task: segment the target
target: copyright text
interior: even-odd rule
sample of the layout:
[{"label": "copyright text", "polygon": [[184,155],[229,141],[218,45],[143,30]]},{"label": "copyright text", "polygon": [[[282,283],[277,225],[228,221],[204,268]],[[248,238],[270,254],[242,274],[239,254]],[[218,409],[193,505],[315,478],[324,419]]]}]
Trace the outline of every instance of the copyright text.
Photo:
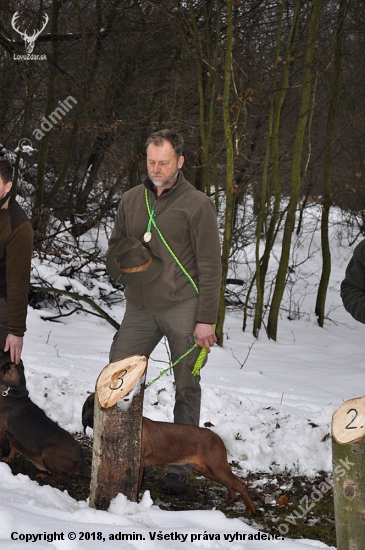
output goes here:
[{"label": "copyright text", "polygon": [[45,541],[51,543],[55,541],[76,540],[97,540],[101,542],[114,540],[119,541],[150,540],[148,541],[161,540],[170,540],[184,542],[190,542],[212,540],[222,540],[231,542],[245,540],[245,541],[254,540],[284,540],[282,536],[275,534],[276,535],[261,532],[253,533],[244,533],[240,532],[230,533],[213,533],[206,531],[199,533],[200,532],[179,533],[176,531],[169,532],[157,531],[149,531],[147,537],[140,533],[124,533],[120,532],[104,534],[99,531],[97,532],[71,532],[67,533],[61,532],[46,533],[48,532],[38,533],[27,533],[11,532],[11,539],[15,541],[23,541],[32,543],[41,541]]}]

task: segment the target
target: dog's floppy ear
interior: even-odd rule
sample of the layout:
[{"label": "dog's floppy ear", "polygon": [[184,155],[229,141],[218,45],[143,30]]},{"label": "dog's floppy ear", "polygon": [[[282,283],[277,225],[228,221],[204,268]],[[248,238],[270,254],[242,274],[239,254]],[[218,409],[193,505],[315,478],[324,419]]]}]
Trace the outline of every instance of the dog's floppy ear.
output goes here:
[{"label": "dog's floppy ear", "polygon": [[22,360],[20,360],[20,361],[16,366],[18,372],[20,383],[21,386],[25,388],[26,386],[26,380],[24,370],[24,365]]}]

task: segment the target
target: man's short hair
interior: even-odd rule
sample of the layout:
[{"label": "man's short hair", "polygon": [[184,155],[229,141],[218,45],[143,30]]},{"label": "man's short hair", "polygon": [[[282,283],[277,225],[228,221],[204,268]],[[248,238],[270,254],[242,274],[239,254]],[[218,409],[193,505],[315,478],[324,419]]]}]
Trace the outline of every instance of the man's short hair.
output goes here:
[{"label": "man's short hair", "polygon": [[161,146],[163,143],[163,141],[167,141],[171,143],[177,158],[181,157],[183,153],[183,149],[184,141],[182,136],[177,132],[173,129],[165,129],[154,132],[148,138],[146,142],[146,150],[151,143],[157,146]]},{"label": "man's short hair", "polygon": [[13,169],[10,163],[6,158],[0,157],[0,176],[4,184],[8,184],[7,183],[12,181],[13,175]]}]

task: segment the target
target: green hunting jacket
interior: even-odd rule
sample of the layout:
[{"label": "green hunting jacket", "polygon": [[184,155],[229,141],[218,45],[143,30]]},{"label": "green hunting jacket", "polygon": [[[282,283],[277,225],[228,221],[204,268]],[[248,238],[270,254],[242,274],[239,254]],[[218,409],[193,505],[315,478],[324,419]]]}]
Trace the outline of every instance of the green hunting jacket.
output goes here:
[{"label": "green hunting jacket", "polygon": [[[209,197],[192,186],[184,177],[180,170],[176,184],[159,197],[152,191],[153,185],[148,178],[141,184],[125,192],[122,197],[117,213],[114,226],[109,243],[109,249],[121,239],[127,237],[134,237],[142,241],[149,219],[145,197],[145,189],[148,189],[150,203],[155,212],[155,218],[160,231],[174,253],[199,288],[196,322],[215,324],[217,319],[221,274],[220,244],[214,203]],[[151,228],[152,238],[149,244],[153,253],[163,260],[163,269],[160,276],[149,284],[126,286],[125,293],[126,298],[137,307],[143,309],[159,309],[169,307],[196,295],[194,288],[172,257],[158,235],[154,227]]]},{"label": "green hunting jacket", "polygon": [[348,265],[346,270],[345,277],[341,284],[341,296],[345,309],[358,321],[365,324],[365,240],[364,240],[358,244],[354,250],[353,256]]},{"label": "green hunting jacket", "polygon": [[0,207],[0,297],[6,299],[8,310],[8,332],[16,336],[23,336],[26,329],[26,321],[31,263],[33,244],[33,230],[30,222],[25,213],[12,195]]}]

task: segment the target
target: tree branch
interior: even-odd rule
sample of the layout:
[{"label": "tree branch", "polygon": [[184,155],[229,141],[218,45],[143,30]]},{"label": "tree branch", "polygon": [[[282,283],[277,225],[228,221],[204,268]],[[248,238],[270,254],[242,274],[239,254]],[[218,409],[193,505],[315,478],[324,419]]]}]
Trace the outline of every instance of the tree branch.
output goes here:
[{"label": "tree branch", "polygon": [[50,286],[42,286],[30,285],[30,290],[35,292],[48,293],[52,293],[66,296],[74,300],[78,301],[82,301],[88,304],[92,308],[97,311],[100,317],[104,319],[108,322],[117,330],[119,329],[119,324],[106,312],[101,308],[92,300],[88,297],[79,295],[79,294],[62,289],[58,289]]}]

